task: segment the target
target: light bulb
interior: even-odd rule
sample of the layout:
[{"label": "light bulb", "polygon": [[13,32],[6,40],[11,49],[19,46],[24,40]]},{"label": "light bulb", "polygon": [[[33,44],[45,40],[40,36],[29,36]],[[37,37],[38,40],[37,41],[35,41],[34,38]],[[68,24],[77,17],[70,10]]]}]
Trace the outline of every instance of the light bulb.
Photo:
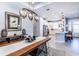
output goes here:
[{"label": "light bulb", "polygon": [[24,18],[27,16],[28,12],[26,8],[23,8],[23,9],[19,11],[21,17],[22,16]]}]

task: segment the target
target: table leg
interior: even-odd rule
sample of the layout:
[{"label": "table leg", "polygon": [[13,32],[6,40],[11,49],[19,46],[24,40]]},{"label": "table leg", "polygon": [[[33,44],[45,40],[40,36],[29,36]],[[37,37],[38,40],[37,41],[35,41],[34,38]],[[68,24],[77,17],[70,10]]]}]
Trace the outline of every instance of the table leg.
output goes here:
[{"label": "table leg", "polygon": [[10,43],[10,38],[6,38],[7,42]]},{"label": "table leg", "polygon": [[45,55],[46,57],[47,54],[47,47],[46,43],[44,44],[38,48],[37,55],[36,53],[37,57],[42,51]]}]

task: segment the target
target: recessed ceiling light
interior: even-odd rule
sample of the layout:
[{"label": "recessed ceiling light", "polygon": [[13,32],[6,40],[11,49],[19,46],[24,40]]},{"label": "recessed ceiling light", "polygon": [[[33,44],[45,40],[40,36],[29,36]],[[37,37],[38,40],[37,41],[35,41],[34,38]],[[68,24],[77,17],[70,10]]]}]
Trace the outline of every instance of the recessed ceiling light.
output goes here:
[{"label": "recessed ceiling light", "polygon": [[46,18],[42,18],[45,20],[46,20]]},{"label": "recessed ceiling light", "polygon": [[52,13],[53,16],[56,14]]},{"label": "recessed ceiling light", "polygon": [[48,11],[51,9],[48,9],[50,8],[46,9]]}]

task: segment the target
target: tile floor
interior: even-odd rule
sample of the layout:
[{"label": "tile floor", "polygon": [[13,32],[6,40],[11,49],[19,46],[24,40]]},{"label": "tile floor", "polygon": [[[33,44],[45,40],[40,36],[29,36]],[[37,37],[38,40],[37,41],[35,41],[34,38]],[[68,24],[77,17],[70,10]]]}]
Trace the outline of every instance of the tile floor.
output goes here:
[{"label": "tile floor", "polygon": [[[58,38],[54,35],[50,36],[53,37],[51,39],[47,44],[48,49],[48,53],[47,56],[79,56],[79,38],[75,38],[70,42],[71,41],[66,42],[58,40]],[[38,56],[45,56],[44,53],[42,53]],[[62,39],[62,38],[61,37],[61,39]],[[29,54],[29,56],[30,56],[30,55]]]},{"label": "tile floor", "polygon": [[[53,43],[51,47],[49,43],[48,47],[48,56],[79,56],[79,38],[75,38],[70,42],[71,41],[65,42],[59,42],[53,39],[55,37],[52,37],[52,40],[54,40],[54,43],[53,41],[51,42]],[[53,46],[53,44],[54,44],[54,45]]]}]

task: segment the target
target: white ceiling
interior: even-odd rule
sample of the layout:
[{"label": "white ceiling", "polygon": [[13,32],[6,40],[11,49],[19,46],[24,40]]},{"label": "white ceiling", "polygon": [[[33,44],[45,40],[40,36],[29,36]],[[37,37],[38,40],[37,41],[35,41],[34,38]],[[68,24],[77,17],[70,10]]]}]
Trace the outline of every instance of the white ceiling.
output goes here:
[{"label": "white ceiling", "polygon": [[[67,17],[79,17],[79,2],[23,2],[25,3],[21,3],[24,4],[26,7],[28,5],[29,8],[33,10],[34,8],[34,11],[40,15],[42,17],[46,18],[48,20],[58,20],[61,15],[61,12],[64,12],[64,15]],[[47,12],[47,9],[51,9],[49,10]]]},{"label": "white ceiling", "polygon": [[[79,17],[79,2],[52,2],[54,3],[50,3],[39,8],[35,10],[40,16],[44,17],[48,20],[54,20],[58,19],[61,15],[61,12],[64,12],[64,15],[67,17]],[[47,9],[50,9],[48,12]],[[43,1],[43,3],[44,3],[44,2]]]},{"label": "white ceiling", "polygon": [[33,8],[36,9],[37,9],[44,6],[49,4],[49,2],[26,2],[22,4],[28,5]]}]

